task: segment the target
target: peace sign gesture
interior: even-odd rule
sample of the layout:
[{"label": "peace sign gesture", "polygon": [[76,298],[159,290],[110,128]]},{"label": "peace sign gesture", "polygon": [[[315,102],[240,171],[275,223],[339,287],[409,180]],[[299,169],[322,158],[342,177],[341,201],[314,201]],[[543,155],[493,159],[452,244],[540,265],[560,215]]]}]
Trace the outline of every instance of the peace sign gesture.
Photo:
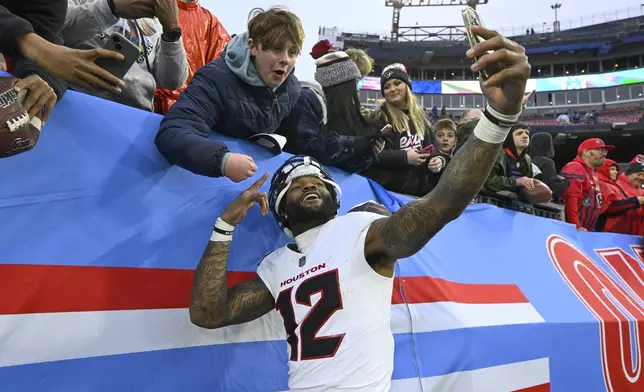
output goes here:
[{"label": "peace sign gesture", "polygon": [[265,173],[262,177],[246,190],[241,193],[224,211],[221,216],[222,221],[234,226],[240,223],[250,209],[256,203],[260,205],[262,217],[268,214],[269,210],[267,194],[264,192],[259,192],[261,187],[269,177],[269,173]]}]

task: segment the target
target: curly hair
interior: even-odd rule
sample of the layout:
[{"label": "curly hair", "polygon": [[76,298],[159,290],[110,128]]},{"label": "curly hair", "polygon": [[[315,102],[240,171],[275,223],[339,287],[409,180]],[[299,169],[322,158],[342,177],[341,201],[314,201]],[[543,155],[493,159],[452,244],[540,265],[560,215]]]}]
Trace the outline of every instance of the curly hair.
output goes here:
[{"label": "curly hair", "polygon": [[374,59],[369,56],[363,49],[350,48],[345,51],[352,61],[354,61],[358,67],[363,78],[369,74],[373,69],[374,63]]}]

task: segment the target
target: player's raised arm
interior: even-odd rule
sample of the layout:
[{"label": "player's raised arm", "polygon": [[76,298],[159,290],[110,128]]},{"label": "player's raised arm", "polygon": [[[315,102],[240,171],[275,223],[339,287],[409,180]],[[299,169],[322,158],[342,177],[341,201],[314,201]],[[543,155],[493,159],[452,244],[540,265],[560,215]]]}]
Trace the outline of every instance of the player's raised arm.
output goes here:
[{"label": "player's raised arm", "polygon": [[239,195],[226,209],[217,221],[214,232],[198,265],[193,278],[192,295],[189,312],[191,321],[196,325],[205,328],[212,329],[251,321],[260,317],[274,308],[274,299],[266,286],[259,277],[227,289],[227,265],[234,227],[243,219],[249,209],[256,203],[260,205],[262,215],[267,215],[269,210],[267,196],[259,190],[268,177],[268,172],[248,189]]},{"label": "player's raised arm", "polygon": [[427,195],[406,205],[391,217],[374,222],[368,232],[365,245],[365,258],[379,273],[391,276],[393,265],[397,259],[408,257],[422,249],[431,238],[448,223],[458,217],[481,189],[494,163],[511,126],[518,120],[522,107],[522,101],[530,71],[530,66],[523,47],[493,31],[478,27],[473,27],[472,32],[488,40],[477,45],[467,52],[467,57],[481,56],[478,62],[472,65],[472,70],[476,72],[493,63],[500,63],[505,69],[491,76],[485,84],[482,80],[482,90],[489,103],[485,115],[480,121],[473,134],[451,160],[435,189]]}]

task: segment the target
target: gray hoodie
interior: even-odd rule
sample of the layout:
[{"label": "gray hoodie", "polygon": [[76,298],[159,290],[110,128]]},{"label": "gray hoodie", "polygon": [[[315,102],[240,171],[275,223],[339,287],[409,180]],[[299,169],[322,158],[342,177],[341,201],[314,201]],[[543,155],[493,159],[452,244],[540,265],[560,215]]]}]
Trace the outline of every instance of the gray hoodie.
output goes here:
[{"label": "gray hoodie", "polygon": [[126,20],[117,18],[111,11],[106,0],[68,0],[68,8],[63,35],[66,46],[79,49],[88,49],[101,48],[113,32],[118,32],[127,37],[141,48],[139,57],[124,78],[125,86],[119,95],[75,85],[70,86],[75,90],[149,111],[153,110],[154,94],[157,86],[170,90],[178,89],[188,78],[188,66],[185,50],[181,39],[175,42],[166,42],[161,39],[162,27],[157,19]]}]

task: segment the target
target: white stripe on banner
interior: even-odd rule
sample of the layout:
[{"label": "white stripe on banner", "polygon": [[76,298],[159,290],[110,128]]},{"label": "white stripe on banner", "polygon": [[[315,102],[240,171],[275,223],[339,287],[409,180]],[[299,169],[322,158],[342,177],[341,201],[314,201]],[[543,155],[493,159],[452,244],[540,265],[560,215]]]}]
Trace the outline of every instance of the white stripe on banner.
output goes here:
[{"label": "white stripe on banner", "polygon": [[[392,311],[392,328],[395,333],[401,333],[412,332],[416,333],[442,331],[455,329],[531,323],[541,323],[546,322],[530,303],[482,304],[472,304],[449,302],[440,302],[436,303],[422,303],[409,305],[409,312],[405,311],[404,305],[394,305]],[[396,312],[400,318],[405,318],[404,322],[394,322]],[[415,322],[412,331],[410,327],[410,313]]]},{"label": "white stripe on banner", "polygon": [[392,392],[396,392],[467,391],[502,392],[516,391],[550,383],[548,357],[534,360],[514,363],[469,371],[457,372],[444,375],[425,378],[404,379],[392,381]]},{"label": "white stripe on banner", "polygon": [[[205,330],[191,324],[187,309],[163,309],[156,310],[107,311],[60,313],[46,313],[0,316],[0,367],[61,360],[221,344],[279,340],[285,339],[282,321],[276,311],[252,322],[216,330]],[[412,333],[410,316],[406,308],[415,316],[414,333],[476,327],[517,324],[540,323],[545,321],[529,303],[503,304],[465,304],[446,302],[404,305],[393,305],[391,325],[394,333]]]},{"label": "white stripe on banner", "polygon": [[451,373],[444,375],[419,379],[415,378],[392,380],[391,392],[441,392],[445,391],[456,392],[474,391],[497,392],[503,392],[516,391],[550,383],[548,358],[539,359],[467,371]]}]

